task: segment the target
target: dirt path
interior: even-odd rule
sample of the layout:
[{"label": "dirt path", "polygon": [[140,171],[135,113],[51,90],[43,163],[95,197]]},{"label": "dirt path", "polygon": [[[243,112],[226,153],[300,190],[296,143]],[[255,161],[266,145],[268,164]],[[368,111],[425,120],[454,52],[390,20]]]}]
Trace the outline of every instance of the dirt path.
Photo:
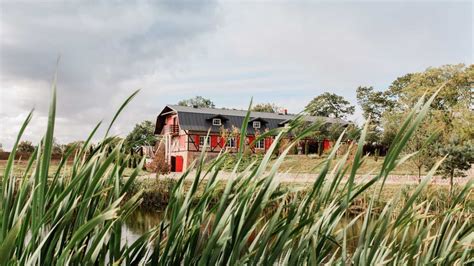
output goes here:
[{"label": "dirt path", "polygon": [[[277,173],[276,177],[280,179],[280,182],[295,183],[312,183],[317,178],[318,174],[298,173]],[[408,175],[389,175],[386,181],[387,184],[418,184],[418,176]],[[449,185],[449,179],[444,179],[439,176],[434,176],[431,182],[432,184],[441,185]],[[469,180],[474,178],[471,174],[470,176],[462,178],[455,178],[453,183],[460,185],[466,184]],[[166,175],[161,175],[160,178],[168,178],[177,179],[181,177],[181,173],[171,173]],[[356,182],[360,183],[373,177],[373,175],[369,176],[365,175],[357,175],[356,178]],[[222,180],[226,180],[230,178],[232,174],[228,172],[220,172],[218,178]],[[141,178],[156,178],[155,174],[148,174],[150,175],[141,176]],[[191,179],[194,177],[194,172],[191,172],[188,178]]]}]

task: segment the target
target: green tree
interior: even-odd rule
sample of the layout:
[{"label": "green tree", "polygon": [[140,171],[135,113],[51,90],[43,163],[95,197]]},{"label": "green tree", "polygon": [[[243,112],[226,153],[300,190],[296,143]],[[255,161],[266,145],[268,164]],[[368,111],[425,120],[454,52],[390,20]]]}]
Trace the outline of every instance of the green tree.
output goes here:
[{"label": "green tree", "polygon": [[375,91],[373,87],[367,87],[359,86],[356,90],[356,94],[357,100],[362,109],[364,118],[366,119],[370,119],[369,131],[367,135],[367,140],[370,142],[375,142],[379,143],[382,138],[382,117],[385,111],[393,108],[395,104],[393,100],[388,97],[386,92],[379,91]]},{"label": "green tree", "polygon": [[132,131],[128,134],[125,140],[125,145],[127,149],[131,148],[135,149],[141,146],[154,146],[156,142],[156,138],[154,134],[154,124],[150,121],[146,120],[138,124],[136,124]]},{"label": "green tree", "polygon": [[62,145],[59,143],[58,142],[56,138],[53,138],[53,142],[52,151],[53,154],[63,154],[63,153],[65,146],[66,145]]},{"label": "green tree", "polygon": [[418,181],[421,182],[421,174],[423,168],[430,169],[436,161],[435,159],[437,155],[436,152],[435,144],[439,139],[439,135],[436,129],[435,125],[425,122],[419,126],[417,130],[410,139],[405,148],[406,153],[417,153],[411,158],[410,163],[416,167],[418,171]]},{"label": "green tree", "polygon": [[450,179],[450,190],[452,193],[453,181],[454,177],[459,177],[466,176],[465,171],[470,169],[474,161],[474,143],[471,141],[463,143],[457,138],[453,136],[447,144],[441,145],[437,150],[440,156],[447,156],[446,158],[440,166],[439,171],[443,176]]},{"label": "green tree", "polygon": [[318,96],[311,100],[305,108],[305,111],[311,115],[318,116],[340,118],[345,118],[349,115],[353,114],[356,108],[349,103],[344,97],[337,95],[333,93],[326,92]]},{"label": "green tree", "polygon": [[73,148],[74,146],[74,151],[73,149],[72,154],[74,154],[81,149],[84,144],[84,141],[74,141],[67,144],[63,145],[63,150],[66,151]]},{"label": "green tree", "polygon": [[282,108],[277,105],[273,103],[261,103],[257,104],[252,107],[252,111],[259,112],[263,112],[276,113]]},{"label": "green tree", "polygon": [[215,108],[215,104],[209,99],[205,98],[201,96],[195,96],[194,98],[186,99],[182,100],[178,102],[178,105],[191,107],[196,106],[202,108]]},{"label": "green tree", "polygon": [[[425,94],[429,96],[441,87],[439,94],[432,104],[428,115],[408,144],[407,152],[419,151],[409,162],[416,165],[420,173],[422,167],[431,167],[435,161],[446,155],[449,155],[440,168],[440,172],[446,177],[450,179],[450,185],[455,176],[462,176],[463,172],[471,167],[473,154],[472,141],[474,134],[474,130],[471,125],[474,121],[474,115],[472,111],[472,84],[474,84],[474,65],[467,66],[460,64],[458,65],[447,65],[435,68],[429,68],[422,72],[408,74],[396,79],[385,93],[389,99],[395,101],[393,107],[385,110],[382,117],[384,130],[383,141],[390,141],[404,118],[416,102]],[[434,140],[430,142],[430,138]]]},{"label": "green tree", "polygon": [[29,153],[33,152],[35,148],[32,143],[31,141],[21,141],[18,145],[17,147],[17,151],[20,152],[24,152]]}]

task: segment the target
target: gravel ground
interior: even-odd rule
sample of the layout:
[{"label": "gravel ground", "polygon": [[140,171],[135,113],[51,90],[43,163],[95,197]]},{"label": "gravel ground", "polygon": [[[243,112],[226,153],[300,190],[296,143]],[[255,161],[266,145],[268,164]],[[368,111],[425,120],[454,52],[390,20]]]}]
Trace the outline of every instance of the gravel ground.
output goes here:
[{"label": "gravel ground", "polygon": [[[317,174],[299,173],[277,173],[277,178],[279,178],[280,182],[299,183],[312,183],[316,179],[318,175]],[[387,179],[386,184],[418,184],[418,176],[403,175],[389,175]],[[432,184],[441,185],[449,185],[449,179],[444,179],[439,176],[434,176],[431,182]],[[453,183],[462,185],[468,182],[469,180],[474,178],[471,170],[469,176],[462,178],[455,178]],[[169,178],[178,179],[181,175],[181,173],[171,173],[166,175],[161,175],[160,178]],[[362,182],[365,180],[370,179],[373,175],[369,176],[365,175],[357,175],[356,178],[356,182]],[[231,173],[227,172],[221,172],[218,178],[222,180],[230,179]],[[141,178],[155,178],[154,174],[146,175]],[[190,172],[189,179],[192,179],[194,176],[194,172]]]}]

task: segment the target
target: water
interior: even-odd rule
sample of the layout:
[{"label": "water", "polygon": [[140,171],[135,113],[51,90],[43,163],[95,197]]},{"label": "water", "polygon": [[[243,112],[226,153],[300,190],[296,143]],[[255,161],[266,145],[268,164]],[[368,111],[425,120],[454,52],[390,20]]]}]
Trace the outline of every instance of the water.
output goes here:
[{"label": "water", "polygon": [[[156,226],[158,226],[160,222],[163,218],[164,213],[161,211],[152,211],[136,210],[125,222],[122,227],[122,243],[126,242],[129,244],[133,242],[141,236]],[[347,238],[348,250],[352,250],[356,247],[363,224],[363,217],[362,217],[357,221],[348,229],[347,234]],[[348,224],[354,217],[343,217],[340,221],[340,227],[347,226]],[[435,223],[432,229],[437,229],[440,225],[439,223]]]},{"label": "water", "polygon": [[122,226],[122,241],[129,243],[133,242],[141,236],[159,224],[163,216],[163,213],[155,211],[156,212],[150,211],[136,210],[130,216]]}]

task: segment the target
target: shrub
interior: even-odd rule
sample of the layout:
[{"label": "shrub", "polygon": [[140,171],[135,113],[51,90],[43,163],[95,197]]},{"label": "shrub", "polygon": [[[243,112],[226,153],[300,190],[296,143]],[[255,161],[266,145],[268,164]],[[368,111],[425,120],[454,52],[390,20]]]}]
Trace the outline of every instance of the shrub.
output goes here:
[{"label": "shrub", "polygon": [[33,152],[35,148],[32,143],[31,141],[21,141],[18,145],[17,149],[16,150],[21,153],[31,153]]},{"label": "shrub", "polygon": [[161,141],[156,144],[157,148],[154,156],[153,161],[146,166],[147,170],[156,173],[157,175],[158,176],[162,174],[168,174],[170,171],[170,167],[168,163],[166,161],[165,148],[164,143],[165,142]]}]

